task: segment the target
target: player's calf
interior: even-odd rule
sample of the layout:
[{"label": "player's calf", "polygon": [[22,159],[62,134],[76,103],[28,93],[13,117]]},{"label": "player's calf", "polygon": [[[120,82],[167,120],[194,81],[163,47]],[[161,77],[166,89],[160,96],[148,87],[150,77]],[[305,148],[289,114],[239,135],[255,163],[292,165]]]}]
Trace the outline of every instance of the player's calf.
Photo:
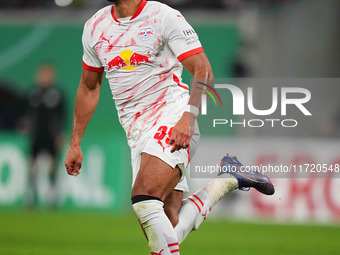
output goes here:
[{"label": "player's calf", "polygon": [[173,190],[167,197],[164,202],[164,209],[165,213],[174,227],[178,224],[179,214],[179,212],[182,206],[183,195],[183,191],[175,190]]}]

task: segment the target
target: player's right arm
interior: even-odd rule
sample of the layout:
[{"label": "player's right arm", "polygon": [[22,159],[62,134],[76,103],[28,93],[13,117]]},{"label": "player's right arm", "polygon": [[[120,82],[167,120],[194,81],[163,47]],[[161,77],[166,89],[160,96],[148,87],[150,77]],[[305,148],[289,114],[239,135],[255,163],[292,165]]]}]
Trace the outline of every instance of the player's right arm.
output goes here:
[{"label": "player's right arm", "polygon": [[100,89],[103,79],[104,70],[95,49],[96,40],[92,33],[90,24],[91,20],[90,20],[85,24],[82,38],[82,42],[84,51],[83,60],[83,68],[77,93],[74,113],[72,133],[71,141],[69,151],[65,160],[65,164],[68,174],[75,176],[79,175],[83,157],[80,145],[82,137],[89,122],[95,110],[98,103],[100,93]]},{"label": "player's right arm", "polygon": [[69,175],[76,176],[80,174],[80,169],[82,165],[82,161],[83,157],[80,145],[82,137],[89,122],[97,106],[100,94],[100,89],[103,79],[103,72],[97,72],[89,71],[83,68],[79,85],[77,93],[74,113],[72,133],[71,139],[70,146],[65,162],[65,166]]}]

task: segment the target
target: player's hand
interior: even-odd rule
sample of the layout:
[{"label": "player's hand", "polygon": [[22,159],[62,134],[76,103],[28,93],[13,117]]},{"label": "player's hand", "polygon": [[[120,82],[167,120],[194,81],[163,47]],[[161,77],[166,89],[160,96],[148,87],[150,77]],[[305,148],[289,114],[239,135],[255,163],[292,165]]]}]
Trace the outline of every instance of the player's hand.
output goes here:
[{"label": "player's hand", "polygon": [[172,133],[170,141],[170,144],[173,145],[172,150],[171,148],[171,153],[175,152],[176,150],[185,149],[189,147],[189,144],[194,131],[194,125],[196,117],[195,115],[188,112],[184,112],[181,118],[178,122],[174,127]]},{"label": "player's hand", "polygon": [[83,155],[80,146],[70,146],[65,162],[65,166],[68,174],[74,176],[76,176],[80,174],[80,170],[82,165]]}]

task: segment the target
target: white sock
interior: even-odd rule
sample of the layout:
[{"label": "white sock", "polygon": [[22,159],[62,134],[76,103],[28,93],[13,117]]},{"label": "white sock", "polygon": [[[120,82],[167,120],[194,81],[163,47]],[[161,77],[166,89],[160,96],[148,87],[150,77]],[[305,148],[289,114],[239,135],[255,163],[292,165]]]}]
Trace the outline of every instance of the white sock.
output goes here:
[{"label": "white sock", "polygon": [[175,228],[176,234],[177,232],[178,242],[181,243],[191,231],[196,230],[200,225],[207,217],[213,206],[225,195],[238,187],[238,182],[236,178],[232,177],[228,178],[217,178],[210,182],[200,190],[194,194],[183,200],[181,209],[179,213],[179,219],[178,223]]},{"label": "white sock", "polygon": [[156,200],[147,200],[145,201],[138,202],[132,205],[134,210],[145,233],[147,237],[148,241],[148,245],[150,249],[152,255],[179,255],[179,246],[176,233],[171,223],[168,218],[164,212],[163,206],[163,202]]}]

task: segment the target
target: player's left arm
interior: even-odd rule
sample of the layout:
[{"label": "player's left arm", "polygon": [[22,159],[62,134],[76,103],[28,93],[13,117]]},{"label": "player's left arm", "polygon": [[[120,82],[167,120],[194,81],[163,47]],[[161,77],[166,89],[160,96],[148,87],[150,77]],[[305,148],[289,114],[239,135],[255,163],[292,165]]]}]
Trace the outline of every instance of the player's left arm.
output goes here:
[{"label": "player's left arm", "polygon": [[171,152],[182,149],[188,148],[192,134],[193,134],[195,121],[201,105],[201,98],[202,90],[196,87],[203,88],[205,84],[212,85],[213,81],[213,73],[209,62],[202,47],[197,34],[181,13],[171,8],[163,17],[162,25],[164,38],[173,53],[182,64],[194,77],[193,83],[191,88],[189,105],[180,119],[173,129],[170,142],[173,146]]},{"label": "player's left arm", "polygon": [[[181,62],[186,69],[193,75],[194,79],[191,87],[189,104],[190,108],[195,109],[198,111],[201,107],[201,96],[202,92],[201,88],[206,84],[212,86],[214,78],[212,69],[209,61],[205,53],[202,52],[186,58]],[[195,113],[191,111],[185,111],[180,119],[173,129],[170,144],[174,145],[172,146],[171,152],[184,148],[188,148],[194,128],[195,121],[197,117]]]}]

